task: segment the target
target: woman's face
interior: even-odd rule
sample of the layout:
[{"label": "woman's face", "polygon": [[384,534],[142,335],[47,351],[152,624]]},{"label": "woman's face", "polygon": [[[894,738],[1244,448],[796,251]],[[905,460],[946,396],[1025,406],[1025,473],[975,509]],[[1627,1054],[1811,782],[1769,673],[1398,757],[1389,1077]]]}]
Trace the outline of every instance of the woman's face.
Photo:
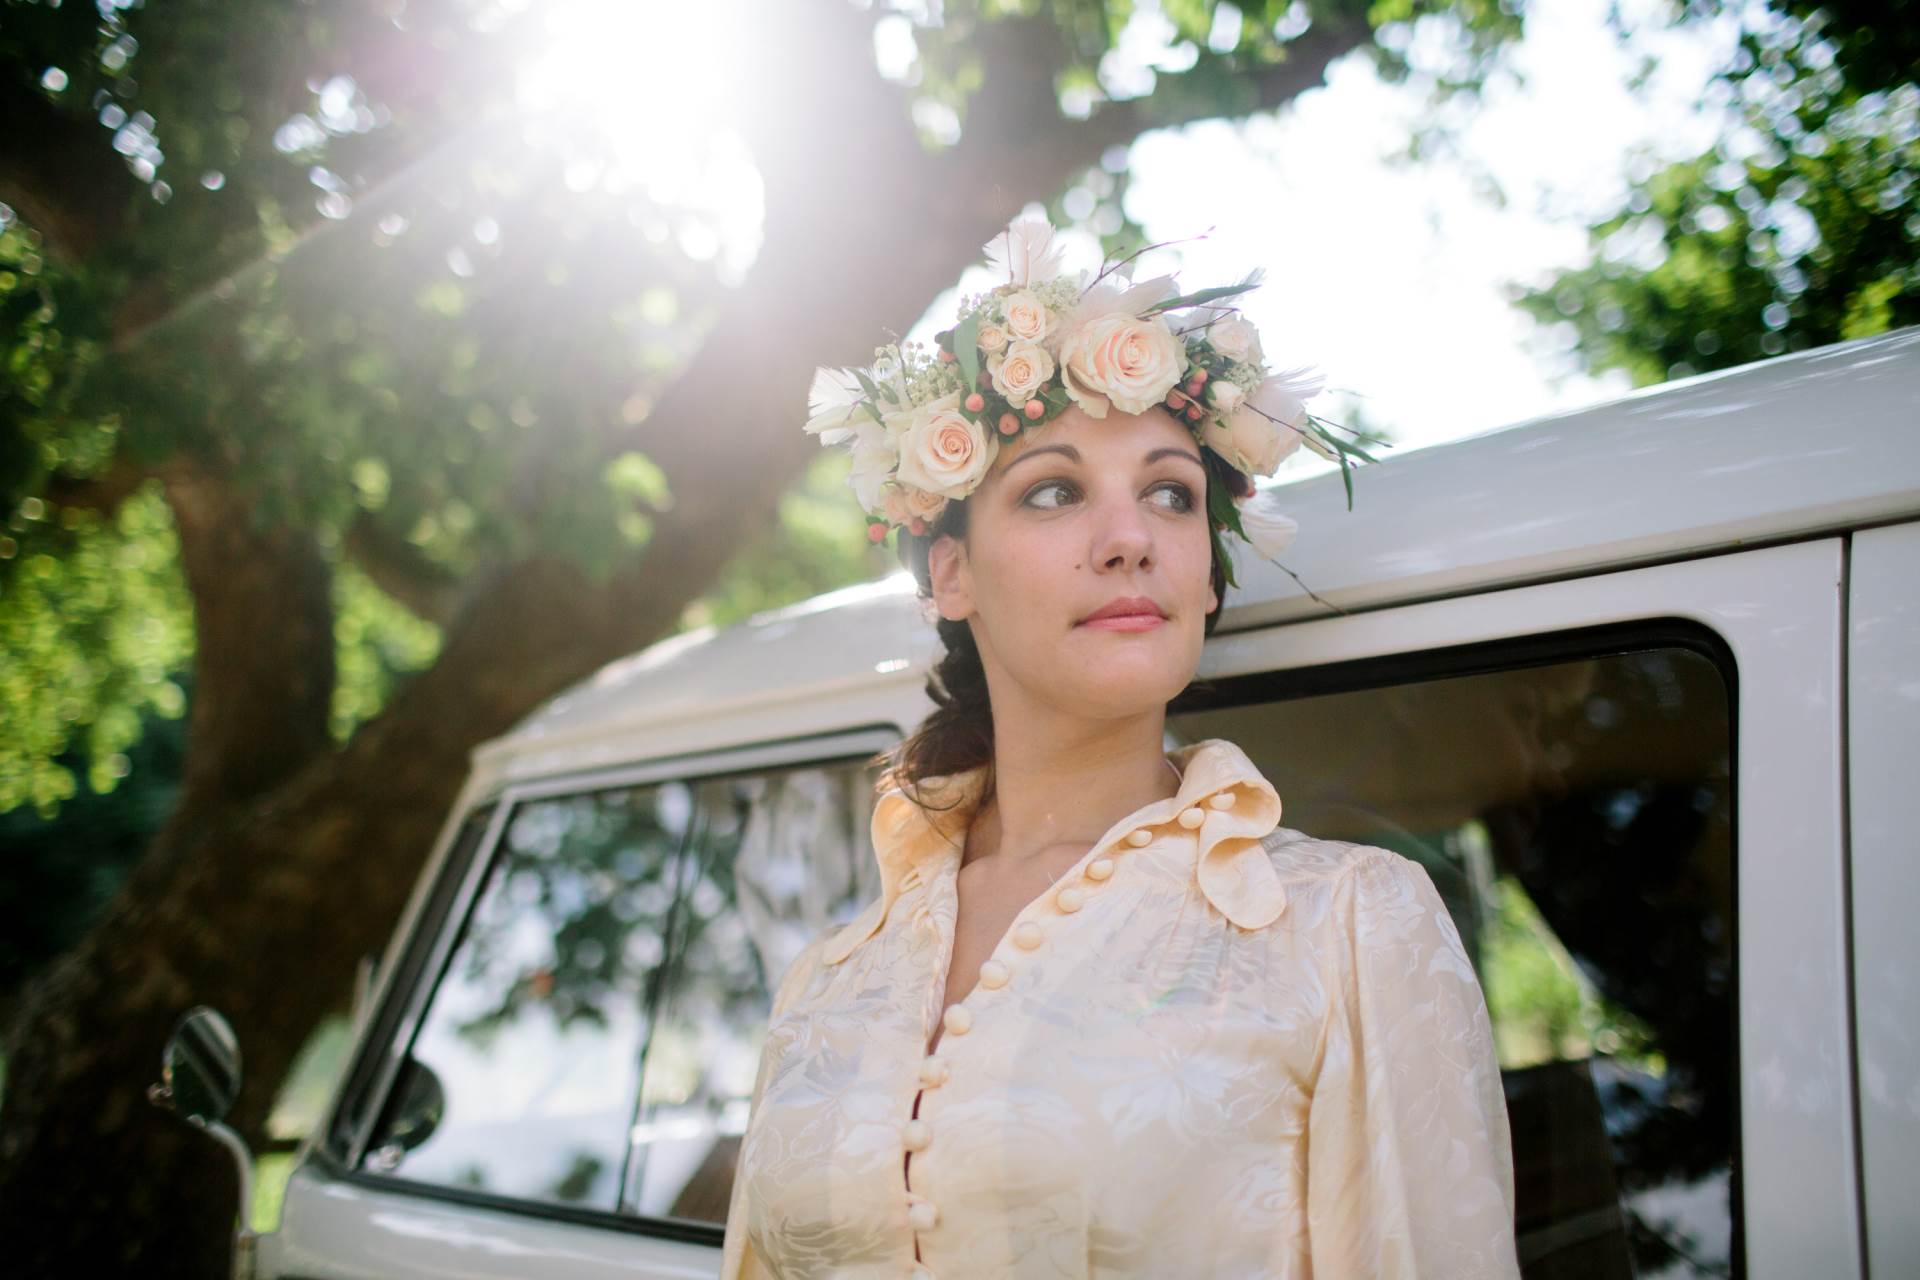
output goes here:
[{"label": "woman's face", "polygon": [[[1122,718],[1161,708],[1187,686],[1198,666],[1206,615],[1219,604],[1211,585],[1211,543],[1205,503],[1206,473],[1191,433],[1162,410],[1135,415],[1112,410],[1099,421],[1074,407],[1002,448],[990,472],[968,499],[967,540],[944,536],[929,549],[935,603],[943,617],[970,620],[998,712],[1010,691],[1041,705],[1096,719]],[[1089,617],[1113,603],[1130,599],[1153,613],[1101,622]]]}]

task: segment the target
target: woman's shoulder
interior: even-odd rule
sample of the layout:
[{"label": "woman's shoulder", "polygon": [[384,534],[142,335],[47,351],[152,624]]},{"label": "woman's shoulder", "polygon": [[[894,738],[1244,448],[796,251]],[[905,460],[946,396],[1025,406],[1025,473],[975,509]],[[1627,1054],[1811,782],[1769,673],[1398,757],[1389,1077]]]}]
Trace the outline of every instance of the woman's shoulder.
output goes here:
[{"label": "woman's shoulder", "polygon": [[1282,883],[1293,886],[1317,882],[1334,882],[1362,867],[1393,873],[1405,874],[1410,870],[1420,870],[1419,864],[1390,849],[1358,842],[1314,836],[1294,828],[1279,826],[1261,840]]}]

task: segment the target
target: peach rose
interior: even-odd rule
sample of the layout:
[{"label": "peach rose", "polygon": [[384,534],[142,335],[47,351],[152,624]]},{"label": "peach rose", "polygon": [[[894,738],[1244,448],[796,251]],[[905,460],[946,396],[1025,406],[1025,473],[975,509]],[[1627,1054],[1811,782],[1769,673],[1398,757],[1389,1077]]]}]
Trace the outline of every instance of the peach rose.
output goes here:
[{"label": "peach rose", "polygon": [[1013,344],[1004,355],[989,358],[987,366],[994,387],[1015,409],[1024,406],[1046,383],[1055,372],[1053,358],[1040,346],[1025,342]]},{"label": "peach rose", "polygon": [[977,334],[977,347],[991,355],[1005,350],[1009,341],[1006,331],[1000,327],[989,323],[983,323],[979,328]]},{"label": "peach rose", "polygon": [[976,487],[991,465],[999,444],[981,427],[967,418],[959,411],[959,395],[956,391],[915,409],[902,441],[896,481],[947,498],[964,498]]},{"label": "peach rose", "polygon": [[1036,343],[1045,338],[1052,326],[1052,317],[1046,306],[1030,292],[1023,290],[1007,296],[1001,304],[1006,330],[1014,341]]},{"label": "peach rose", "polygon": [[1060,361],[1065,389],[1090,417],[1105,418],[1109,403],[1128,413],[1142,413],[1165,399],[1167,392],[1179,382],[1187,364],[1186,348],[1159,317],[1142,318],[1125,312],[1110,312],[1094,318],[1065,335],[1061,342]]}]

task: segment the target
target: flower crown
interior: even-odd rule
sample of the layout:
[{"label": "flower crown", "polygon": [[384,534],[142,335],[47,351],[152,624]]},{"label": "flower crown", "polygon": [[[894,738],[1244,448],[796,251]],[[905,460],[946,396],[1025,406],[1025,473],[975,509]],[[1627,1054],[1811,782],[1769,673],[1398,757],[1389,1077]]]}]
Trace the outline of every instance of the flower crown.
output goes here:
[{"label": "flower crown", "polygon": [[956,325],[937,334],[937,354],[914,342],[877,347],[875,364],[865,369],[819,368],[812,384],[806,428],[826,446],[850,443],[853,461],[851,486],[869,518],[868,537],[878,543],[895,527],[923,536],[949,502],[964,499],[983,481],[1001,446],[1076,405],[1094,419],[1163,406],[1190,428],[1217,483],[1209,486],[1209,517],[1217,557],[1233,583],[1231,563],[1219,543],[1223,532],[1233,532],[1269,560],[1290,543],[1298,524],[1280,512],[1272,491],[1256,491],[1252,476],[1269,476],[1301,444],[1340,464],[1352,507],[1348,454],[1374,461],[1358,447],[1335,438],[1304,406],[1324,382],[1311,368],[1270,371],[1254,326],[1227,302],[1261,283],[1258,269],[1239,283],[1179,295],[1170,275],[1133,283],[1128,258],[1103,268],[1093,279],[1060,273],[1063,253],[1047,220],[1018,220],[984,247],[987,263],[1006,283],[962,301]]}]

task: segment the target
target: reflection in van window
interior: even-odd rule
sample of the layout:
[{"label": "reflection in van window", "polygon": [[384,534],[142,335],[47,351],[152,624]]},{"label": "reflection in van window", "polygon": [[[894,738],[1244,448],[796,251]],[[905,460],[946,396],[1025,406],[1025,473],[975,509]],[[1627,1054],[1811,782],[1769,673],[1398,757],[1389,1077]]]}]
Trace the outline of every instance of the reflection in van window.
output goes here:
[{"label": "reflection in van window", "polygon": [[844,921],[878,890],[865,851],[872,781],[860,761],[774,773],[609,789],[526,801],[511,812],[479,896],[405,1057],[365,1160],[367,1170],[416,1182],[579,1208],[723,1221],[773,983],[811,937]]},{"label": "reflection in van window", "polygon": [[1281,701],[1260,701],[1256,680],[1223,683],[1207,708],[1169,717],[1178,740],[1224,737],[1240,744],[1281,793],[1285,828],[1390,848],[1423,864],[1448,905],[1485,989],[1501,1060],[1513,1133],[1520,1261],[1528,1278],[1703,1277],[1740,1274],[1731,1193],[1736,1123],[1731,705],[1721,670],[1699,651],[1674,647]]}]

